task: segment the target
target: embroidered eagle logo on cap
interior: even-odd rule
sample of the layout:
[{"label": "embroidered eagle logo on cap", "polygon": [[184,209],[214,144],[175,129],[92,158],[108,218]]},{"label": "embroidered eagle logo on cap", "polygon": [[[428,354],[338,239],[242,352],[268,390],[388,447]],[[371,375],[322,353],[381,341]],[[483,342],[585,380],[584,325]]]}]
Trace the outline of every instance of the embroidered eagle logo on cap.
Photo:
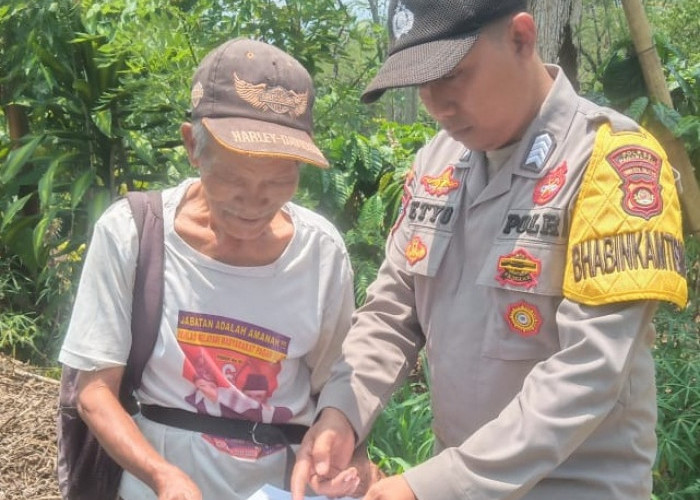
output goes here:
[{"label": "embroidered eagle logo on cap", "polygon": [[308,105],[308,91],[301,94],[278,86],[269,89],[266,83],[254,84],[241,80],[235,72],[234,75],[234,82],[236,93],[245,101],[250,104],[255,108],[264,111],[271,111],[278,114],[288,114],[295,118],[305,113]]}]

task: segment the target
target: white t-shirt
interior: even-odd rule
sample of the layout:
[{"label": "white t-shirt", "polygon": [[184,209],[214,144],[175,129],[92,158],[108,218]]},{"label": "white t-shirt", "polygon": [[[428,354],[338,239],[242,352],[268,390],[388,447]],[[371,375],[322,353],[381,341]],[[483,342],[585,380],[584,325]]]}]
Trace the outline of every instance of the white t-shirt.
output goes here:
[{"label": "white t-shirt", "polygon": [[[136,395],[141,402],[220,416],[266,422],[311,424],[315,408],[314,396],[326,380],[348,329],[354,304],[351,266],[342,238],[334,227],[322,217],[290,202],[284,208],[294,224],[294,235],[281,256],[269,266],[239,267],[221,263],[191,248],[174,230],[174,214],[186,191],[198,179],[190,179],[163,192],[164,230],[164,306],[159,335]],[[126,364],[131,343],[130,319],[138,240],[136,228],[126,199],[113,204],[96,223],[83,271],[68,331],[58,361],[80,370],[97,370]],[[134,418],[147,439],[167,460],[183,469],[201,488],[205,499],[245,499],[266,482],[282,486],[286,454],[281,447],[263,447],[247,442],[223,439],[158,424],[138,415]],[[119,493],[126,500],[156,499],[154,493],[143,483],[125,471]]]}]

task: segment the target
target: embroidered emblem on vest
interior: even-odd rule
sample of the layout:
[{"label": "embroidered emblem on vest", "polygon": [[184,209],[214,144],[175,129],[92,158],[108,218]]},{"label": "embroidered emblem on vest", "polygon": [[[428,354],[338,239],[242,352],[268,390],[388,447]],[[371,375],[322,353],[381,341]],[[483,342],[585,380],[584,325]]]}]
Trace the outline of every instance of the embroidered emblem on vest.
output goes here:
[{"label": "embroidered emblem on vest", "polygon": [[531,146],[523,168],[536,172],[539,172],[545,164],[551,152],[554,148],[555,142],[554,138],[549,132],[545,132],[535,137]]},{"label": "embroidered emblem on vest", "polygon": [[648,220],[662,212],[663,203],[659,181],[662,160],[654,151],[638,146],[626,146],[618,149],[609,154],[607,159],[617,172],[623,182],[621,188],[624,194],[622,205],[623,210],[633,216],[637,216]]},{"label": "embroidered emblem on vest", "polygon": [[537,278],[541,272],[541,261],[533,256],[524,249],[518,249],[513,252],[499,257],[497,266],[498,272],[496,276],[496,280],[503,285],[510,285],[529,289],[533,287],[537,284]]},{"label": "embroidered emblem on vest", "polygon": [[537,205],[544,205],[553,199],[559,192],[564,185],[566,180],[566,174],[568,170],[566,162],[563,162],[562,164],[551,171],[538,182],[533,193],[533,202]]},{"label": "embroidered emblem on vest", "polygon": [[271,111],[278,114],[287,114],[295,118],[305,113],[307,108],[308,98],[308,91],[302,94],[289,90],[283,88],[279,86],[269,89],[266,83],[254,84],[242,80],[234,73],[234,79],[235,89],[240,98],[250,104],[255,108],[264,112]]},{"label": "embroidered emblem on vest", "polygon": [[392,20],[392,27],[394,38],[397,40],[407,33],[412,29],[414,21],[414,15],[412,11],[408,10],[403,2],[399,1],[396,6]]},{"label": "embroidered emblem on vest", "polygon": [[448,194],[460,186],[460,182],[453,177],[455,166],[450,165],[438,176],[432,176],[426,175],[422,177],[420,182],[424,187],[427,193],[434,196],[443,196]]},{"label": "embroidered emblem on vest", "polygon": [[542,323],[542,319],[539,311],[537,307],[524,301],[521,301],[509,306],[505,314],[505,318],[508,325],[512,331],[524,337],[530,337],[538,334]]},{"label": "embroidered emblem on vest", "polygon": [[422,260],[427,256],[428,250],[426,246],[422,240],[419,236],[414,236],[408,244],[405,250],[405,255],[408,261],[411,266]]}]

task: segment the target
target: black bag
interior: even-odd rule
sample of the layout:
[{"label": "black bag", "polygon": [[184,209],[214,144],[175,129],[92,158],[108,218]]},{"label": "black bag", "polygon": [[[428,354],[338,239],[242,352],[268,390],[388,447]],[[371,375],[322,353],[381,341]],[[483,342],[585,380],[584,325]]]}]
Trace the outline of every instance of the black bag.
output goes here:
[{"label": "black bag", "polygon": [[[120,389],[120,403],[132,414],[138,410],[132,392],[140,385],[142,373],[155,344],[161,320],[163,300],[163,224],[161,195],[159,191],[143,192],[128,192],[127,196],[139,233],[139,249],[133,296],[131,331],[132,335],[132,345]],[[58,464],[57,468],[60,493],[65,500],[111,500],[116,498],[122,473],[122,469],[106,452],[78,414],[76,406],[76,380],[78,371],[64,365],[62,371],[57,422],[58,452]]]}]

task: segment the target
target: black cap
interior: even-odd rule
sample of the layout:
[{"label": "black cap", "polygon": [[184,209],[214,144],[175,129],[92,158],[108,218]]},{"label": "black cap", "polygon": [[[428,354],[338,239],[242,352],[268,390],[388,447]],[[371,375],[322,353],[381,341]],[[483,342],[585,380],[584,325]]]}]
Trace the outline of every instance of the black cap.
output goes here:
[{"label": "black cap", "polygon": [[450,72],[469,51],[477,39],[480,29],[486,25],[511,13],[527,10],[527,0],[391,0],[388,12],[388,25],[390,37],[389,55],[377,74],[364,91],[362,97],[363,102],[370,103],[378,99],[386,89],[418,85],[441,78]]}]

